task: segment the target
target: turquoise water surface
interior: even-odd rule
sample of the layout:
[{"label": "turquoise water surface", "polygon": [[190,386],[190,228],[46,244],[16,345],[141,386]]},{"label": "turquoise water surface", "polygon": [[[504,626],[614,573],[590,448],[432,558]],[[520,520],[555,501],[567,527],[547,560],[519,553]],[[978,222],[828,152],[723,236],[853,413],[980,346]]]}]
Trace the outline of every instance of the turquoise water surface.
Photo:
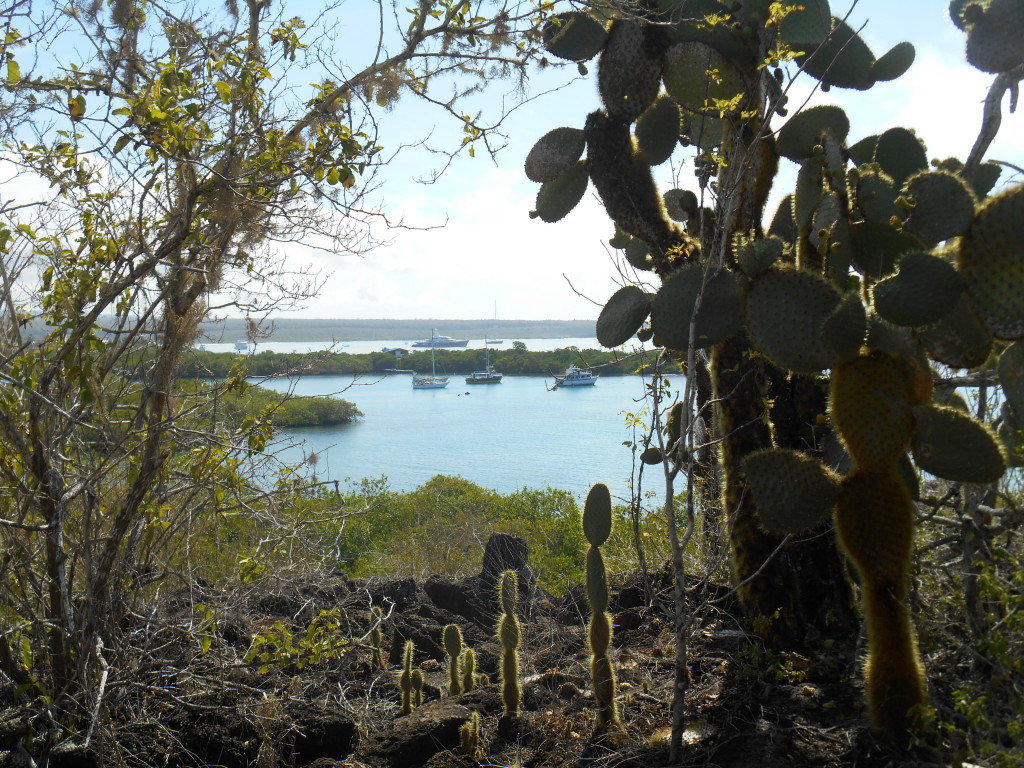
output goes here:
[{"label": "turquoise water surface", "polygon": [[[392,490],[411,491],[437,474],[457,475],[487,488],[507,493],[526,488],[560,487],[582,498],[593,483],[606,482],[616,497],[628,497],[634,453],[623,443],[641,439],[627,423],[626,413],[646,412],[644,381],[640,376],[602,376],[594,387],[550,389],[555,379],[536,376],[506,376],[500,384],[466,386],[463,376],[453,375],[446,390],[413,390],[409,374],[354,380],[350,377],[312,376],[268,382],[266,386],[281,390],[290,388],[298,395],[333,395],[354,402],[365,415],[356,425],[288,430],[287,435],[303,442],[284,456],[293,462],[312,452],[317,454],[316,474],[322,479],[351,480],[386,475]],[[658,467],[648,468],[643,490],[664,491]]]}]

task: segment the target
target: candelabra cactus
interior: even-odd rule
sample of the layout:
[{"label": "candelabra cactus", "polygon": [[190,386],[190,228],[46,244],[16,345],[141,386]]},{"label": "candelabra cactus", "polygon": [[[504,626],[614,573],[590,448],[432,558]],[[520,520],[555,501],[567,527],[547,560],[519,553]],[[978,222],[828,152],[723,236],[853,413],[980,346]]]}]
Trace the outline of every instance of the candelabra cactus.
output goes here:
[{"label": "candelabra cactus", "polygon": [[519,717],[522,695],[519,666],[519,650],[521,642],[521,626],[517,615],[518,593],[518,577],[514,570],[507,570],[501,573],[499,584],[499,603],[502,611],[497,626],[497,635],[502,648],[500,675],[501,692],[503,704],[503,713],[505,717]]},{"label": "candelabra cactus", "polygon": [[413,709],[417,708],[422,705],[423,699],[423,690],[425,682],[423,672],[419,669],[413,670],[411,679],[413,692],[412,693],[412,703]]},{"label": "candelabra cactus", "polygon": [[383,633],[382,628],[383,618],[383,614],[381,610],[378,606],[374,606],[371,611],[371,616],[374,623],[370,631],[370,639],[372,647],[372,653],[371,666],[375,669],[383,669],[385,666],[382,649],[383,643]]},{"label": "candelabra cactus", "polygon": [[475,651],[471,648],[466,647],[462,652],[460,665],[462,674],[462,692],[468,692],[475,690],[477,686],[476,657]]},{"label": "candelabra cactus", "polygon": [[460,662],[463,649],[463,638],[460,628],[452,623],[444,627],[442,635],[443,646],[449,657],[449,695],[456,696],[463,692],[463,677],[460,667]]},{"label": "candelabra cactus", "polygon": [[465,753],[473,757],[477,757],[481,756],[481,725],[479,713],[473,712],[470,719],[460,727],[460,749]]},{"label": "candelabra cactus", "polygon": [[619,723],[615,699],[616,679],[614,667],[608,655],[612,637],[612,621],[608,613],[609,593],[605,568],[600,548],[610,535],[612,520],[611,498],[607,485],[597,484],[591,488],[586,500],[582,519],[584,532],[590,545],[586,562],[586,582],[587,596],[591,611],[587,636],[591,654],[590,663],[597,718],[597,730],[603,733]]},{"label": "candelabra cactus", "polygon": [[[905,742],[914,706],[925,700],[925,683],[905,602],[914,524],[914,467],[952,481],[986,483],[1000,478],[1007,464],[998,438],[965,412],[932,404],[932,361],[954,368],[977,368],[1005,340],[998,370],[1008,398],[1004,425],[1024,424],[1024,396],[1020,396],[1024,330],[1024,184],[990,195],[1000,167],[982,162],[977,146],[966,164],[954,158],[929,163],[923,142],[903,127],[850,142],[850,120],[837,105],[803,110],[774,132],[769,117],[786,115],[777,62],[758,58],[764,51],[793,50],[803,72],[830,86],[865,89],[900,76],[914,63],[914,47],[902,42],[877,59],[855,30],[832,15],[827,0],[774,3],[740,1],[709,22],[703,3],[661,3],[645,17],[604,22],[582,11],[559,15],[548,43],[552,54],[578,62],[598,55],[599,109],[579,128],[559,128],[542,137],[527,160],[527,176],[541,183],[535,213],[546,222],[568,215],[592,181],[616,230],[611,242],[634,268],[654,271],[662,280],[656,293],[630,285],[613,294],[598,318],[597,337],[606,346],[618,346],[637,333],[671,350],[708,349],[725,506],[733,517],[731,540],[741,600],[750,616],[780,614],[791,639],[801,635],[800,623],[843,612],[843,589],[822,593],[822,584],[842,583],[828,535],[780,547],[781,535],[832,525],[841,548],[857,568],[870,647],[865,672],[869,705],[877,729]],[[949,14],[967,34],[967,59],[986,72],[1015,72],[1024,61],[1021,0],[952,0]],[[711,214],[685,189],[659,194],[650,167],[665,160],[679,144],[693,146],[704,185],[717,174],[716,210]],[[796,185],[764,232],[764,203],[781,157],[799,164]],[[835,435],[848,455],[849,468],[842,477],[824,464],[820,447]],[[588,561],[588,594],[601,606],[600,553],[593,541]],[[595,661],[605,633],[591,626],[591,648]],[[683,453],[669,451],[664,461],[684,461]],[[1005,428],[1004,437],[1016,447],[1015,429]]]},{"label": "candelabra cactus", "polygon": [[410,714],[414,708],[414,696],[413,667],[414,645],[413,641],[409,640],[404,644],[403,661],[403,667],[399,677],[399,685],[401,692],[401,714]]}]

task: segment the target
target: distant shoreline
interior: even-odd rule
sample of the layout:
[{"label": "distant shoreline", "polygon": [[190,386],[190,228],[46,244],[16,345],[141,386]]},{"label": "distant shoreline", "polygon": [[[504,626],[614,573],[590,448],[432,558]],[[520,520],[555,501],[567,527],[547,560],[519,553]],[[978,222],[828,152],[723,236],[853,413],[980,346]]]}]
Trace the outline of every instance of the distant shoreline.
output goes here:
[{"label": "distant shoreline", "polygon": [[[481,339],[485,337],[493,339],[582,338],[593,337],[596,323],[592,320],[505,320],[423,319],[401,320],[375,319],[326,319],[281,318],[265,321],[260,332],[270,334],[259,338],[264,341],[291,342],[392,340],[399,339],[416,340],[430,337],[432,328],[439,333],[459,338]],[[227,318],[219,321],[208,321],[201,324],[201,342],[229,342],[248,338],[247,320],[243,318]]]}]

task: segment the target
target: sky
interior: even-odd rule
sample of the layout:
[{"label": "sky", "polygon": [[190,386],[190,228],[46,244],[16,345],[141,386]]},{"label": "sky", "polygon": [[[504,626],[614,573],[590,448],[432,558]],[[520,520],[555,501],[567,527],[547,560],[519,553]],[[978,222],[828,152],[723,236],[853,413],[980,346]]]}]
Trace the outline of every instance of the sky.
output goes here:
[{"label": "sky", "polygon": [[[417,318],[596,319],[604,302],[623,283],[607,241],[614,228],[590,190],[582,203],[561,222],[550,224],[528,218],[539,185],[527,180],[522,170],[525,156],[539,136],[560,125],[582,127],[586,114],[599,107],[594,67],[589,77],[519,108],[508,123],[509,143],[494,162],[484,154],[460,158],[436,184],[415,184],[436,158],[408,157],[387,172],[382,190],[384,208],[412,225],[438,227],[423,231],[406,230],[390,232],[391,244],[361,257],[324,256],[291,246],[287,258],[301,260],[328,276],[322,288],[295,316],[361,318]],[[791,92],[790,104],[842,104],[851,118],[850,142],[896,125],[914,126],[927,146],[930,157],[967,156],[981,123],[981,105],[992,78],[965,63],[963,34],[949,22],[945,0],[859,0],[848,19],[858,29],[877,57],[903,39],[914,43],[917,53],[914,65],[901,79],[860,92],[834,88],[827,93],[813,92],[814,79],[799,80]],[[1024,109],[1010,116],[1005,105],[1001,133],[987,156],[1024,166]],[[418,130],[428,126],[423,117],[442,119],[401,101],[382,125],[382,139],[388,141],[389,122],[409,126],[412,113]],[[796,165],[783,159],[784,170],[769,201],[769,216],[794,180]],[[694,188],[691,157],[677,151],[675,170],[682,185]],[[530,89],[537,94],[574,73],[563,71],[534,80]],[[670,188],[671,172],[667,164],[655,170],[663,190]],[[490,93],[497,99],[507,96],[509,85],[498,82]],[[846,8],[833,0],[834,15]],[[774,129],[784,122],[776,117]]]},{"label": "sky", "polygon": [[[595,59],[586,78],[576,76],[574,67],[544,70],[531,78],[528,94],[533,99],[515,110],[503,125],[509,144],[493,159],[481,150],[473,157],[462,154],[434,184],[419,183],[440,165],[439,156],[407,149],[383,171],[369,202],[409,228],[375,231],[387,244],[360,256],[327,254],[299,243],[278,246],[275,257],[290,268],[307,268],[321,274],[322,288],[287,317],[329,318],[462,319],[596,319],[605,301],[624,283],[613,252],[607,244],[614,228],[591,189],[577,208],[554,225],[529,217],[539,185],[526,179],[522,163],[535,141],[559,125],[582,128],[586,115],[599,107]],[[963,34],[949,21],[946,0],[831,0],[833,14],[842,15],[852,6],[849,19],[878,57],[902,39],[915,44],[916,61],[904,77],[862,92],[833,88],[826,94],[814,89],[815,79],[800,77],[790,91],[790,116],[803,104],[840,104],[851,118],[849,143],[897,125],[916,127],[932,158],[966,157],[981,125],[982,103],[993,78],[965,63]],[[433,134],[434,144],[458,145],[461,134],[450,117],[408,95],[381,119],[379,140],[387,149]],[[343,38],[355,61],[360,41],[375,41],[378,24],[373,3],[352,0],[343,6]],[[1004,102],[1003,126],[987,157],[1024,165],[1024,108],[1010,115]],[[695,190],[691,151],[677,150],[672,160],[654,170],[662,191],[677,185]],[[515,99],[513,84],[496,80],[475,103],[493,112]],[[768,206],[768,217],[795,181],[796,165],[785,159]],[[313,18],[320,0],[295,0],[295,12]],[[771,127],[779,128],[785,120],[776,116]]]}]

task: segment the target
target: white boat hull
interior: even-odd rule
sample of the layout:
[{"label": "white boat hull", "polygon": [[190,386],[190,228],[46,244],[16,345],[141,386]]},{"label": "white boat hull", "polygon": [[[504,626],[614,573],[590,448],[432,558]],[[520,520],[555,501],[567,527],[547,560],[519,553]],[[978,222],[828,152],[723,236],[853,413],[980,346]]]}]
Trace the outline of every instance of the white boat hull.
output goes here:
[{"label": "white boat hull", "polygon": [[414,378],[412,383],[413,389],[439,389],[447,387],[449,381],[447,378],[437,377],[427,377],[425,378]]},{"label": "white boat hull", "polygon": [[576,366],[570,366],[562,377],[556,377],[556,387],[574,387],[591,386],[597,383],[599,376],[595,375],[589,370],[582,369]]}]

